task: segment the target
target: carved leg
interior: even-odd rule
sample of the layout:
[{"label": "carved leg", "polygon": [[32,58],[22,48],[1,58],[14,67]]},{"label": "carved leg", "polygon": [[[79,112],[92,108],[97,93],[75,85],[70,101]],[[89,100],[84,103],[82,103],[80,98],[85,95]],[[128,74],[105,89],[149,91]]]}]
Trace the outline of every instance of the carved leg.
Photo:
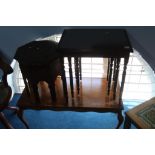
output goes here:
[{"label": "carved leg", "polygon": [[67,85],[65,71],[64,60],[63,56],[62,58],[60,58],[61,69],[61,73],[63,84],[64,96],[66,100],[66,103],[68,103],[68,96]]},{"label": "carved leg", "polygon": [[0,114],[0,120],[4,126],[8,129],[14,129],[12,126],[5,117],[3,113],[1,111]]},{"label": "carved leg", "polygon": [[82,72],[81,61],[81,57],[77,58],[79,59],[79,68],[80,76],[80,80],[82,80]]},{"label": "carved leg", "polygon": [[75,62],[75,73],[76,81],[77,89],[78,95],[80,90],[79,77],[79,69],[78,58],[76,57],[74,58]]},{"label": "carved leg", "polygon": [[69,67],[70,83],[71,91],[72,98],[74,98],[74,92],[73,81],[73,77],[72,68],[71,57],[68,57]]},{"label": "carved leg", "polygon": [[122,115],[122,111],[119,111],[118,114],[118,124],[116,128],[117,129],[120,127],[124,120],[123,116]]},{"label": "carved leg", "polygon": [[109,80],[109,76],[110,64],[110,59],[108,57],[108,63],[107,76],[107,82]]},{"label": "carved leg", "polygon": [[123,70],[122,79],[120,91],[120,100],[121,100],[124,87],[125,79],[127,66],[129,58],[130,57],[126,57],[125,59],[124,57],[124,66]]},{"label": "carved leg", "polygon": [[19,112],[18,110],[17,115],[22,122],[23,122],[27,129],[29,129],[29,127],[26,121],[23,116],[24,110],[23,109],[19,109]]},{"label": "carved leg", "polygon": [[131,128],[131,120],[126,114],[125,116],[124,129],[128,129]]},{"label": "carved leg", "polygon": [[112,71],[113,63],[114,59],[112,57],[110,61],[110,66],[108,80],[108,89],[107,94],[109,95],[110,92],[111,82]]},{"label": "carved leg", "polygon": [[113,78],[114,82],[114,86],[113,93],[114,91],[113,97],[115,100],[116,96],[116,91],[118,79],[119,72],[120,62],[120,58],[116,59],[118,60],[114,60],[116,61],[115,64],[116,62],[115,66],[115,70],[114,68],[115,72],[114,75],[115,73],[114,78],[114,80]]}]

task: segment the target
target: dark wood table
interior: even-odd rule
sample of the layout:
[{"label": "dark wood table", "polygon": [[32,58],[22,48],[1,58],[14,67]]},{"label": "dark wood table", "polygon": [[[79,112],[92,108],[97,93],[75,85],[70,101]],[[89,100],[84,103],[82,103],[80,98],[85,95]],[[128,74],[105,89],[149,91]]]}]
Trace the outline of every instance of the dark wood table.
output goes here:
[{"label": "dark wood table", "polygon": [[[72,100],[74,101],[74,94],[72,69],[71,58],[74,57],[76,65],[75,69],[78,91],[80,88],[78,70],[79,70],[78,58],[85,57],[95,57],[108,58],[107,80],[104,79],[104,85],[103,83],[104,90],[102,90],[103,95],[105,99],[100,99],[100,104],[96,108],[94,104],[99,99],[95,98],[96,94],[92,94],[92,92],[89,94],[90,90],[87,90],[87,97],[89,96],[89,100],[86,107],[81,107],[79,104],[74,110],[79,108],[82,112],[89,109],[100,112],[113,112],[118,114],[118,118],[119,122],[117,126],[118,129],[123,121],[122,110],[123,109],[122,96],[125,80],[127,66],[129,58],[130,52],[133,52],[126,30],[122,29],[66,29],[63,33],[60,41],[58,45],[58,51],[61,57],[62,73],[63,86],[64,92],[64,96],[68,96],[68,93],[66,79],[64,61],[64,57],[68,57],[69,66],[70,82]],[[123,70],[122,79],[120,87],[118,83],[118,78],[121,58],[124,58]],[[83,92],[80,92],[81,95],[79,97],[83,97]],[[113,89],[112,93],[111,92],[111,85]],[[110,95],[113,94],[113,99]],[[83,104],[86,104],[83,99]],[[84,84],[82,79],[83,86]],[[95,90],[95,84],[94,87]],[[113,79],[112,77],[113,74]]]},{"label": "dark wood table", "polygon": [[[110,112],[117,113],[118,123],[116,128],[119,128],[123,121],[122,111],[123,107],[122,98],[121,99],[125,79],[127,64],[129,59],[129,55],[132,50],[126,31],[122,29],[72,29],[68,30],[64,30],[62,37],[58,46],[58,51],[60,56],[62,68],[62,76],[58,78],[56,84],[57,100],[54,102],[52,101],[48,90],[46,85],[42,84],[40,86],[40,97],[41,101],[38,105],[34,99],[34,95],[28,96],[25,90],[23,92],[17,104],[19,111],[18,116],[26,126],[28,129],[28,126],[23,117],[23,111],[27,109],[41,110],[48,109],[59,111],[75,111],[86,112],[90,111],[97,112]],[[108,78],[103,79],[89,78],[83,78],[79,86],[80,88],[80,94],[76,93],[73,97],[73,84],[74,82],[72,74],[71,61],[71,57],[75,57],[76,61],[80,57],[98,57],[109,58]],[[124,58],[124,66],[122,78],[121,88],[117,82],[119,69],[120,58]],[[65,74],[64,61],[64,57],[68,57],[69,65],[70,79],[66,78]],[[114,75],[115,80],[111,81],[112,70]],[[109,88],[112,82],[112,88],[116,88],[116,91],[112,91],[114,90]],[[68,83],[70,82],[71,89],[67,89]],[[114,99],[113,97],[115,93],[116,97]],[[78,81],[79,76],[76,76]]]},{"label": "dark wood table", "polygon": [[[61,62],[63,70],[62,71],[62,76],[64,83],[64,93],[66,97],[68,95],[64,65],[64,57],[68,57],[69,65],[70,82],[72,97],[74,97],[73,78],[72,72],[71,57],[75,57],[75,63],[79,62],[78,61],[78,58],[83,57],[98,57],[109,58],[108,71],[108,77],[107,75],[108,84],[107,93],[109,94],[110,90],[111,82],[112,71],[114,75],[113,79],[114,81],[114,98],[115,100],[116,93],[116,89],[118,78],[119,69],[120,63],[120,58],[124,58],[124,66],[123,70],[121,86],[120,91],[120,101],[121,99],[124,86],[126,71],[127,66],[129,58],[130,52],[134,52],[132,50],[131,44],[130,44],[126,30],[122,29],[66,29],[63,33],[60,41],[58,47],[58,51],[61,56]],[[78,90],[79,88],[79,83],[78,68],[76,68],[75,72],[77,73],[76,78],[78,86]],[[75,66],[79,66],[78,64]]]}]

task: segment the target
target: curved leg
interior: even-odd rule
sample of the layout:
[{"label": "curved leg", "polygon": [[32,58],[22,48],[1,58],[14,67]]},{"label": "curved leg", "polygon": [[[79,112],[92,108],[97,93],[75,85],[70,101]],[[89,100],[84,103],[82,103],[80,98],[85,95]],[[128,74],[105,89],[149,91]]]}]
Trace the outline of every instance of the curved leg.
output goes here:
[{"label": "curved leg", "polygon": [[118,114],[118,124],[116,128],[117,129],[120,127],[124,120],[123,116],[122,115],[122,111],[119,111]]},{"label": "curved leg", "polygon": [[4,126],[8,129],[14,129],[10,123],[8,121],[2,112],[0,112],[0,120]]},{"label": "curved leg", "polygon": [[131,128],[131,122],[130,118],[126,115],[125,116],[124,129],[128,129]]},{"label": "curved leg", "polygon": [[24,110],[23,109],[19,109],[19,112],[18,110],[17,115],[22,122],[23,122],[27,129],[29,129],[29,127],[26,121],[23,116]]}]

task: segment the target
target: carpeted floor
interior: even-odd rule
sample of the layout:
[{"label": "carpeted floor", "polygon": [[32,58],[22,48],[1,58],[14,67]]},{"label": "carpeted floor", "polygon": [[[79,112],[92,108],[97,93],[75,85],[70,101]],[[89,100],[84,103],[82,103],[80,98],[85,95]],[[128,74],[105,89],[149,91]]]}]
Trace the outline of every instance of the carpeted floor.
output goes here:
[{"label": "carpeted floor", "polygon": [[[31,129],[114,129],[116,126],[118,121],[117,119],[117,115],[113,113],[106,113],[86,112],[58,112],[46,110],[38,111],[30,110],[26,110],[24,114],[25,117]],[[25,128],[23,124],[19,119],[18,117],[8,110],[5,110],[4,113],[8,120],[10,121],[14,128],[18,129],[22,129]],[[10,104],[15,106],[20,96],[19,94],[15,94]],[[124,111],[128,110],[129,106],[133,105],[133,102],[124,102],[124,106],[125,110]],[[0,128],[4,128],[4,127],[0,122]],[[123,124],[122,124],[120,128],[123,128]],[[132,128],[136,128],[133,125]]]}]

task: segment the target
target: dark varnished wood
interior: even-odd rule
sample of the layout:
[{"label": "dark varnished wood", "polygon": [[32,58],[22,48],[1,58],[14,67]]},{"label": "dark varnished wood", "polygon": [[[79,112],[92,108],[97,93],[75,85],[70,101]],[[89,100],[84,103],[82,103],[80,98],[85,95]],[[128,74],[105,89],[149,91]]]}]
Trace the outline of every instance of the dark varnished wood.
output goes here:
[{"label": "dark varnished wood", "polygon": [[[60,55],[60,56],[65,57],[93,57],[98,57],[111,58],[108,60],[111,60],[121,58],[128,59],[129,57],[129,53],[132,52],[132,48],[128,38],[127,33],[124,29],[67,29],[69,30],[64,30],[63,34],[58,46],[58,51]],[[110,70],[110,67],[112,68],[112,64],[111,62],[111,66],[107,65],[109,66],[107,75],[107,79],[109,82],[107,91],[109,91],[110,87],[110,83],[112,74],[112,70]],[[123,91],[125,79],[125,71],[122,77],[121,90],[121,96]],[[124,71],[127,68],[125,67],[124,67]],[[115,66],[116,66],[116,60],[115,62]],[[129,61],[125,60],[125,62]],[[126,67],[126,63],[124,64]],[[115,67],[114,68],[115,71]]]},{"label": "dark varnished wood", "polygon": [[79,77],[80,75],[80,80],[82,80],[82,63],[81,65],[82,61],[81,63],[81,57],[78,58],[79,66],[79,75],[80,73]]},{"label": "dark varnished wood", "polygon": [[67,87],[66,74],[65,76],[66,73],[65,72],[64,59],[62,56],[60,59],[61,69],[62,67],[61,72],[63,84],[63,88],[64,96],[66,96],[65,102],[68,103],[68,91]]},{"label": "dark varnished wood", "polygon": [[114,74],[114,78],[113,79],[114,83],[114,87],[113,91],[114,93],[113,97],[115,100],[116,94],[116,90],[118,79],[119,72],[120,64],[120,58],[116,59],[115,60],[115,64],[114,69],[115,67]]},{"label": "dark varnished wood", "polygon": [[124,128],[124,129],[128,129],[131,128],[131,119],[126,115],[125,115]]},{"label": "dark varnished wood", "polygon": [[109,96],[111,86],[112,74],[113,69],[113,65],[114,59],[112,57],[110,60],[109,73],[108,81],[108,85],[107,90],[108,88],[107,93]]},{"label": "dark varnished wood", "polygon": [[32,64],[33,65],[28,66],[20,64],[20,68],[22,73],[25,84],[27,86],[28,94],[30,94],[32,90],[35,95],[35,100],[39,102],[39,100],[38,85],[39,81],[46,81],[49,85],[50,90],[51,94],[51,98],[54,100],[56,100],[55,84],[55,80],[57,76],[61,74],[61,71],[58,66],[59,64],[58,60],[54,61],[56,62],[51,62],[49,65],[43,66],[41,64],[36,66]]},{"label": "dark varnished wood", "polygon": [[108,62],[107,73],[107,82],[109,80],[109,76],[110,64],[110,58],[108,58]]},{"label": "dark varnished wood", "polygon": [[61,66],[58,58],[60,57],[56,51],[57,47],[57,43],[52,41],[33,41],[31,42],[18,48],[16,52],[15,58],[19,63],[20,68],[23,76],[24,81],[27,91],[27,92],[30,96],[31,91],[33,91],[35,98],[37,102],[41,102],[40,101],[38,90],[38,83],[41,81],[46,81],[48,84],[50,91],[52,100],[55,101],[56,99],[55,84],[55,80],[59,74],[60,76],[61,74]]},{"label": "dark varnished wood", "polygon": [[73,98],[74,96],[74,90],[73,83],[73,79],[72,66],[72,62],[70,61],[72,61],[71,57],[68,57],[68,61],[69,69],[70,80],[71,94]]},{"label": "dark varnished wood", "polygon": [[6,128],[13,129],[13,127],[10,123],[6,118],[4,114],[3,115],[3,110],[7,109],[12,110],[16,113],[18,110],[18,108],[13,106],[9,106],[9,102],[11,98],[12,92],[11,88],[8,84],[7,79],[8,74],[10,74],[14,71],[13,70],[9,64],[7,64],[0,56],[0,71],[1,69],[3,73],[2,80],[0,83],[0,102],[1,100],[0,105],[0,120],[1,122]]},{"label": "dark varnished wood", "polygon": [[129,56],[128,55],[125,59],[124,57],[124,66],[123,70],[122,79],[120,91],[120,100],[121,100],[123,92],[125,80],[126,75],[127,65],[129,60]]},{"label": "dark varnished wood", "polygon": [[77,89],[78,95],[80,90],[80,85],[79,81],[80,81],[79,77],[80,75],[79,62],[79,58],[77,57],[74,58],[75,62],[74,61],[75,65],[75,71],[76,83]]},{"label": "dark varnished wood", "polygon": [[77,56],[80,52],[81,57],[90,57],[90,55],[93,57],[124,57],[130,52],[132,52],[132,48],[130,44],[128,39],[127,32],[123,29],[65,29],[63,33],[62,37],[58,46],[60,53],[65,56],[69,55],[73,57]]},{"label": "dark varnished wood", "polygon": [[117,59],[115,57],[114,59],[114,63],[113,76],[113,81],[115,81],[116,75],[116,65],[117,61],[116,63]]},{"label": "dark varnished wood", "polygon": [[[19,114],[23,114],[23,110],[27,109],[44,110],[48,109],[58,111],[75,111],[86,112],[90,111],[101,112],[113,112],[118,114],[118,118],[119,122],[117,126],[118,129],[121,124],[123,119],[122,117],[121,110],[123,109],[122,100],[120,103],[119,98],[119,85],[117,88],[117,93],[116,98],[117,99],[113,100],[113,90],[110,91],[110,95],[108,97],[107,95],[105,87],[106,87],[107,83],[106,79],[88,78],[83,78],[83,80],[81,84],[80,85],[80,94],[76,93],[74,99],[73,99],[71,95],[68,96],[68,103],[66,104],[63,91],[62,82],[61,78],[59,77],[56,82],[56,91],[58,98],[56,102],[51,101],[50,93],[48,88],[47,83],[43,82],[39,83],[39,93],[41,102],[36,104],[33,94],[29,97],[25,91],[22,94],[19,100],[17,105],[22,112]],[[25,125],[25,121],[22,120],[22,115],[20,115],[20,118],[23,122]],[[76,84],[76,81],[73,82]],[[68,81],[69,83],[69,78]],[[75,91],[76,92],[76,88]]]}]

